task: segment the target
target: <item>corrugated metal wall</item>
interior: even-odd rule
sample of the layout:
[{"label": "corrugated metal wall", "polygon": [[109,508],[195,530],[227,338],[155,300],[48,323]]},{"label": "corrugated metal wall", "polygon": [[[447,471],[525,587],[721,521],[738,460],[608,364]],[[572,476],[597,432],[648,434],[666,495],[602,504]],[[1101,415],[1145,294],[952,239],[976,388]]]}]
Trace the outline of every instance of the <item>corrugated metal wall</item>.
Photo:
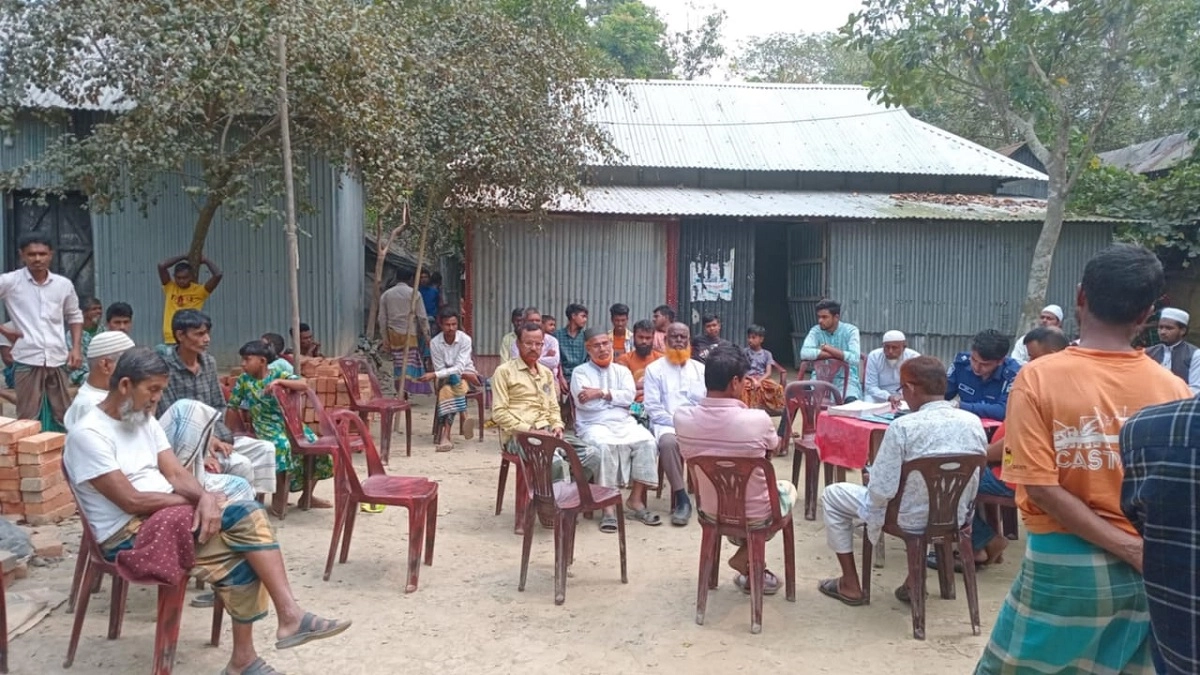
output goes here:
[{"label": "corrugated metal wall", "polygon": [[[300,217],[300,302],[302,321],[310,324],[326,355],[351,352],[362,324],[361,289],[364,263],[362,194],[354,181],[339,181],[339,174],[323,162],[310,162],[307,198],[316,211]],[[197,212],[174,178],[166,178],[167,187],[144,218],[136,206],[126,205],[126,210],[92,216],[96,255],[97,295],[106,303],[126,301],[135,308],[135,341],[141,344],[161,343],[163,299],[156,266],[161,259],[187,252]],[[288,335],[290,312],[286,242],[282,222],[272,222],[257,230],[242,222],[226,221],[219,212],[208,236],[205,252],[223,271],[224,279],[204,309],[214,319],[212,352],[221,363],[235,363],[240,345],[268,331]]]},{"label": "corrugated metal wall", "polygon": [[[50,142],[66,131],[68,127],[65,118],[52,123],[25,113],[19,117],[14,131],[6,133],[0,146],[0,169],[7,170],[21,166],[31,159],[41,155]],[[29,176],[22,187],[33,188],[52,185],[58,182],[57,177],[41,172],[35,172]],[[81,122],[88,120],[89,113],[81,113],[79,117]]]},{"label": "corrugated metal wall", "polygon": [[[896,328],[906,333],[911,348],[945,360],[967,348],[971,336],[987,327],[1009,332],[1016,328],[1040,223],[1002,224],[928,222],[887,224],[839,223],[830,226],[830,295],[843,304],[843,319],[861,328],[863,353],[878,346],[883,332]],[[1094,254],[1111,243],[1111,226],[1073,223],[1065,225],[1057,248],[1047,302],[1061,305],[1067,314],[1063,329],[1072,336],[1077,329],[1073,314],[1076,287],[1085,265]]]},{"label": "corrugated metal wall", "polygon": [[[679,320],[690,325],[693,335],[700,333],[702,316],[713,312],[721,317],[722,337],[739,345],[744,343],[746,331],[752,320],[754,312],[754,254],[755,230],[753,224],[724,219],[687,219],[682,221],[680,229],[679,270]],[[705,292],[698,288],[693,266],[708,271],[708,277],[724,277],[732,286],[727,299],[694,301],[695,294]],[[733,261],[731,274],[724,266]]]},{"label": "corrugated metal wall", "polygon": [[616,221],[600,219],[556,219],[545,222],[542,228],[518,221],[500,223],[474,233],[471,262],[474,345],[477,355],[496,355],[501,337],[511,330],[510,311],[516,306],[534,306],[559,318],[559,326],[564,325],[563,311],[568,303],[580,302],[589,308],[591,325],[609,325],[608,308],[618,302],[629,305],[631,324],[639,318],[649,318],[655,306],[662,304],[666,289],[666,253],[664,225],[657,223]]}]

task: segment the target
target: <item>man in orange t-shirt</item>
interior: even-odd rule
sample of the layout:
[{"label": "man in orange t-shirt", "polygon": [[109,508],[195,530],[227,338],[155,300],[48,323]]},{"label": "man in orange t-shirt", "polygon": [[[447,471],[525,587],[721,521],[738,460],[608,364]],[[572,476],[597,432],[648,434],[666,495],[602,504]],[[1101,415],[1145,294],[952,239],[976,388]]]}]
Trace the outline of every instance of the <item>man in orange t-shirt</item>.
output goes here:
[{"label": "man in orange t-shirt", "polygon": [[651,363],[663,357],[662,353],[653,349],[655,330],[653,324],[648,320],[641,320],[635,324],[633,331],[633,348],[616,359],[617,363],[629,368],[633,375],[637,391],[635,402],[643,402],[643,380],[646,367]]},{"label": "man in orange t-shirt", "polygon": [[1019,669],[1040,672],[1152,672],[1147,601],[1141,577],[1142,540],[1122,512],[1120,497],[1123,473],[1118,442],[1120,424],[1143,407],[1192,396],[1186,384],[1129,345],[1165,288],[1162,266],[1149,250],[1131,245],[1114,245],[1088,261],[1077,295],[1080,346],[1041,358],[1021,369],[1009,394],[1002,478],[1016,486],[1016,499],[1029,534],[1025,557],[975,672],[991,674]]}]

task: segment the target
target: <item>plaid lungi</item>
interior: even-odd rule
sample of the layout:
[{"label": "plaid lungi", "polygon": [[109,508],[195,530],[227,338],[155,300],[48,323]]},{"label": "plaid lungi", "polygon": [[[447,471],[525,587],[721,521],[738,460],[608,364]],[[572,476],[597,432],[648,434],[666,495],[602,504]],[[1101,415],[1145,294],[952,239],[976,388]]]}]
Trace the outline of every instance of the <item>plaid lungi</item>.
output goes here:
[{"label": "plaid lungi", "polygon": [[68,392],[68,378],[65,367],[35,366],[19,363],[13,363],[14,389],[17,395],[16,411],[18,418],[39,420],[43,431],[65,432],[62,424],[66,411],[70,404]]},{"label": "plaid lungi", "polygon": [[773,415],[781,414],[785,407],[783,387],[776,381],[764,378],[757,387],[746,386],[743,390],[742,401],[750,408],[765,410]]},{"label": "plaid lungi", "polygon": [[204,458],[219,415],[216,409],[193,399],[181,399],[169,407],[159,420],[174,452],[183,467],[190,470],[206,491],[224,494],[229,501],[251,500],[255,499],[255,491],[246,479],[226,473],[208,473],[204,465]]},{"label": "plaid lungi", "polygon": [[466,394],[470,391],[468,382],[458,375],[452,375],[440,382],[437,395],[437,417],[439,422],[444,422],[448,420],[452,420],[454,415],[465,412],[467,408]]},{"label": "plaid lungi", "polygon": [[409,394],[426,395],[433,395],[433,388],[429,383],[418,381],[425,372],[424,364],[419,345],[418,336],[412,334],[405,336],[390,329],[387,336],[393,360],[393,370],[394,378],[398,382],[403,374],[405,378],[404,391]]},{"label": "plaid lungi", "polygon": [[978,675],[992,675],[1026,673],[1084,673],[1096,675],[1153,674],[1149,642],[1150,628],[1148,606],[1141,575],[1124,561],[1078,537],[1064,533],[1030,534],[1022,564],[1002,607],[989,641],[974,672]]}]

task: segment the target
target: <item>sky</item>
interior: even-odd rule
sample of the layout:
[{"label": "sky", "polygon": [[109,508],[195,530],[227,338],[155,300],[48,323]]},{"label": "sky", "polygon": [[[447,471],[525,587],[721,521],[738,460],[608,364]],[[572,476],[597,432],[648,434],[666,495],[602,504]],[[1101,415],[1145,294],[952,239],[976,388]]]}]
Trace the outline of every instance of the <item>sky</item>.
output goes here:
[{"label": "sky", "polygon": [[724,27],[725,43],[728,53],[736,53],[738,43],[750,37],[767,35],[773,32],[810,32],[833,31],[844,25],[849,14],[859,8],[861,0],[643,0],[656,9],[666,21],[671,31],[684,30],[689,27],[689,17],[693,27],[715,7],[725,10],[728,14]]}]

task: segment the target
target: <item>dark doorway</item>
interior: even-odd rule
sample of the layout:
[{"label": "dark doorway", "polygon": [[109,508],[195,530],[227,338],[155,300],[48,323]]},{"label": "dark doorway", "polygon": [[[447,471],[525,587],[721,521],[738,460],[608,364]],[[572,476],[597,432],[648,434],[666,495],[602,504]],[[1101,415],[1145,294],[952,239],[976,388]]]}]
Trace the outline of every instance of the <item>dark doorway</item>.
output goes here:
[{"label": "dark doorway", "polygon": [[81,193],[69,192],[62,196],[51,196],[41,200],[31,191],[16,191],[11,194],[11,226],[9,233],[7,269],[15,269],[20,266],[17,243],[23,235],[33,232],[44,234],[54,243],[52,271],[71,280],[81,301],[86,297],[95,297],[94,252],[91,221],[86,199]]},{"label": "dark doorway", "polygon": [[[777,362],[789,366],[794,366],[788,299],[788,223],[760,223],[755,226],[754,295],[753,322],[764,327],[768,333],[763,346],[771,352]],[[744,344],[745,335],[735,336],[740,344]]]}]

